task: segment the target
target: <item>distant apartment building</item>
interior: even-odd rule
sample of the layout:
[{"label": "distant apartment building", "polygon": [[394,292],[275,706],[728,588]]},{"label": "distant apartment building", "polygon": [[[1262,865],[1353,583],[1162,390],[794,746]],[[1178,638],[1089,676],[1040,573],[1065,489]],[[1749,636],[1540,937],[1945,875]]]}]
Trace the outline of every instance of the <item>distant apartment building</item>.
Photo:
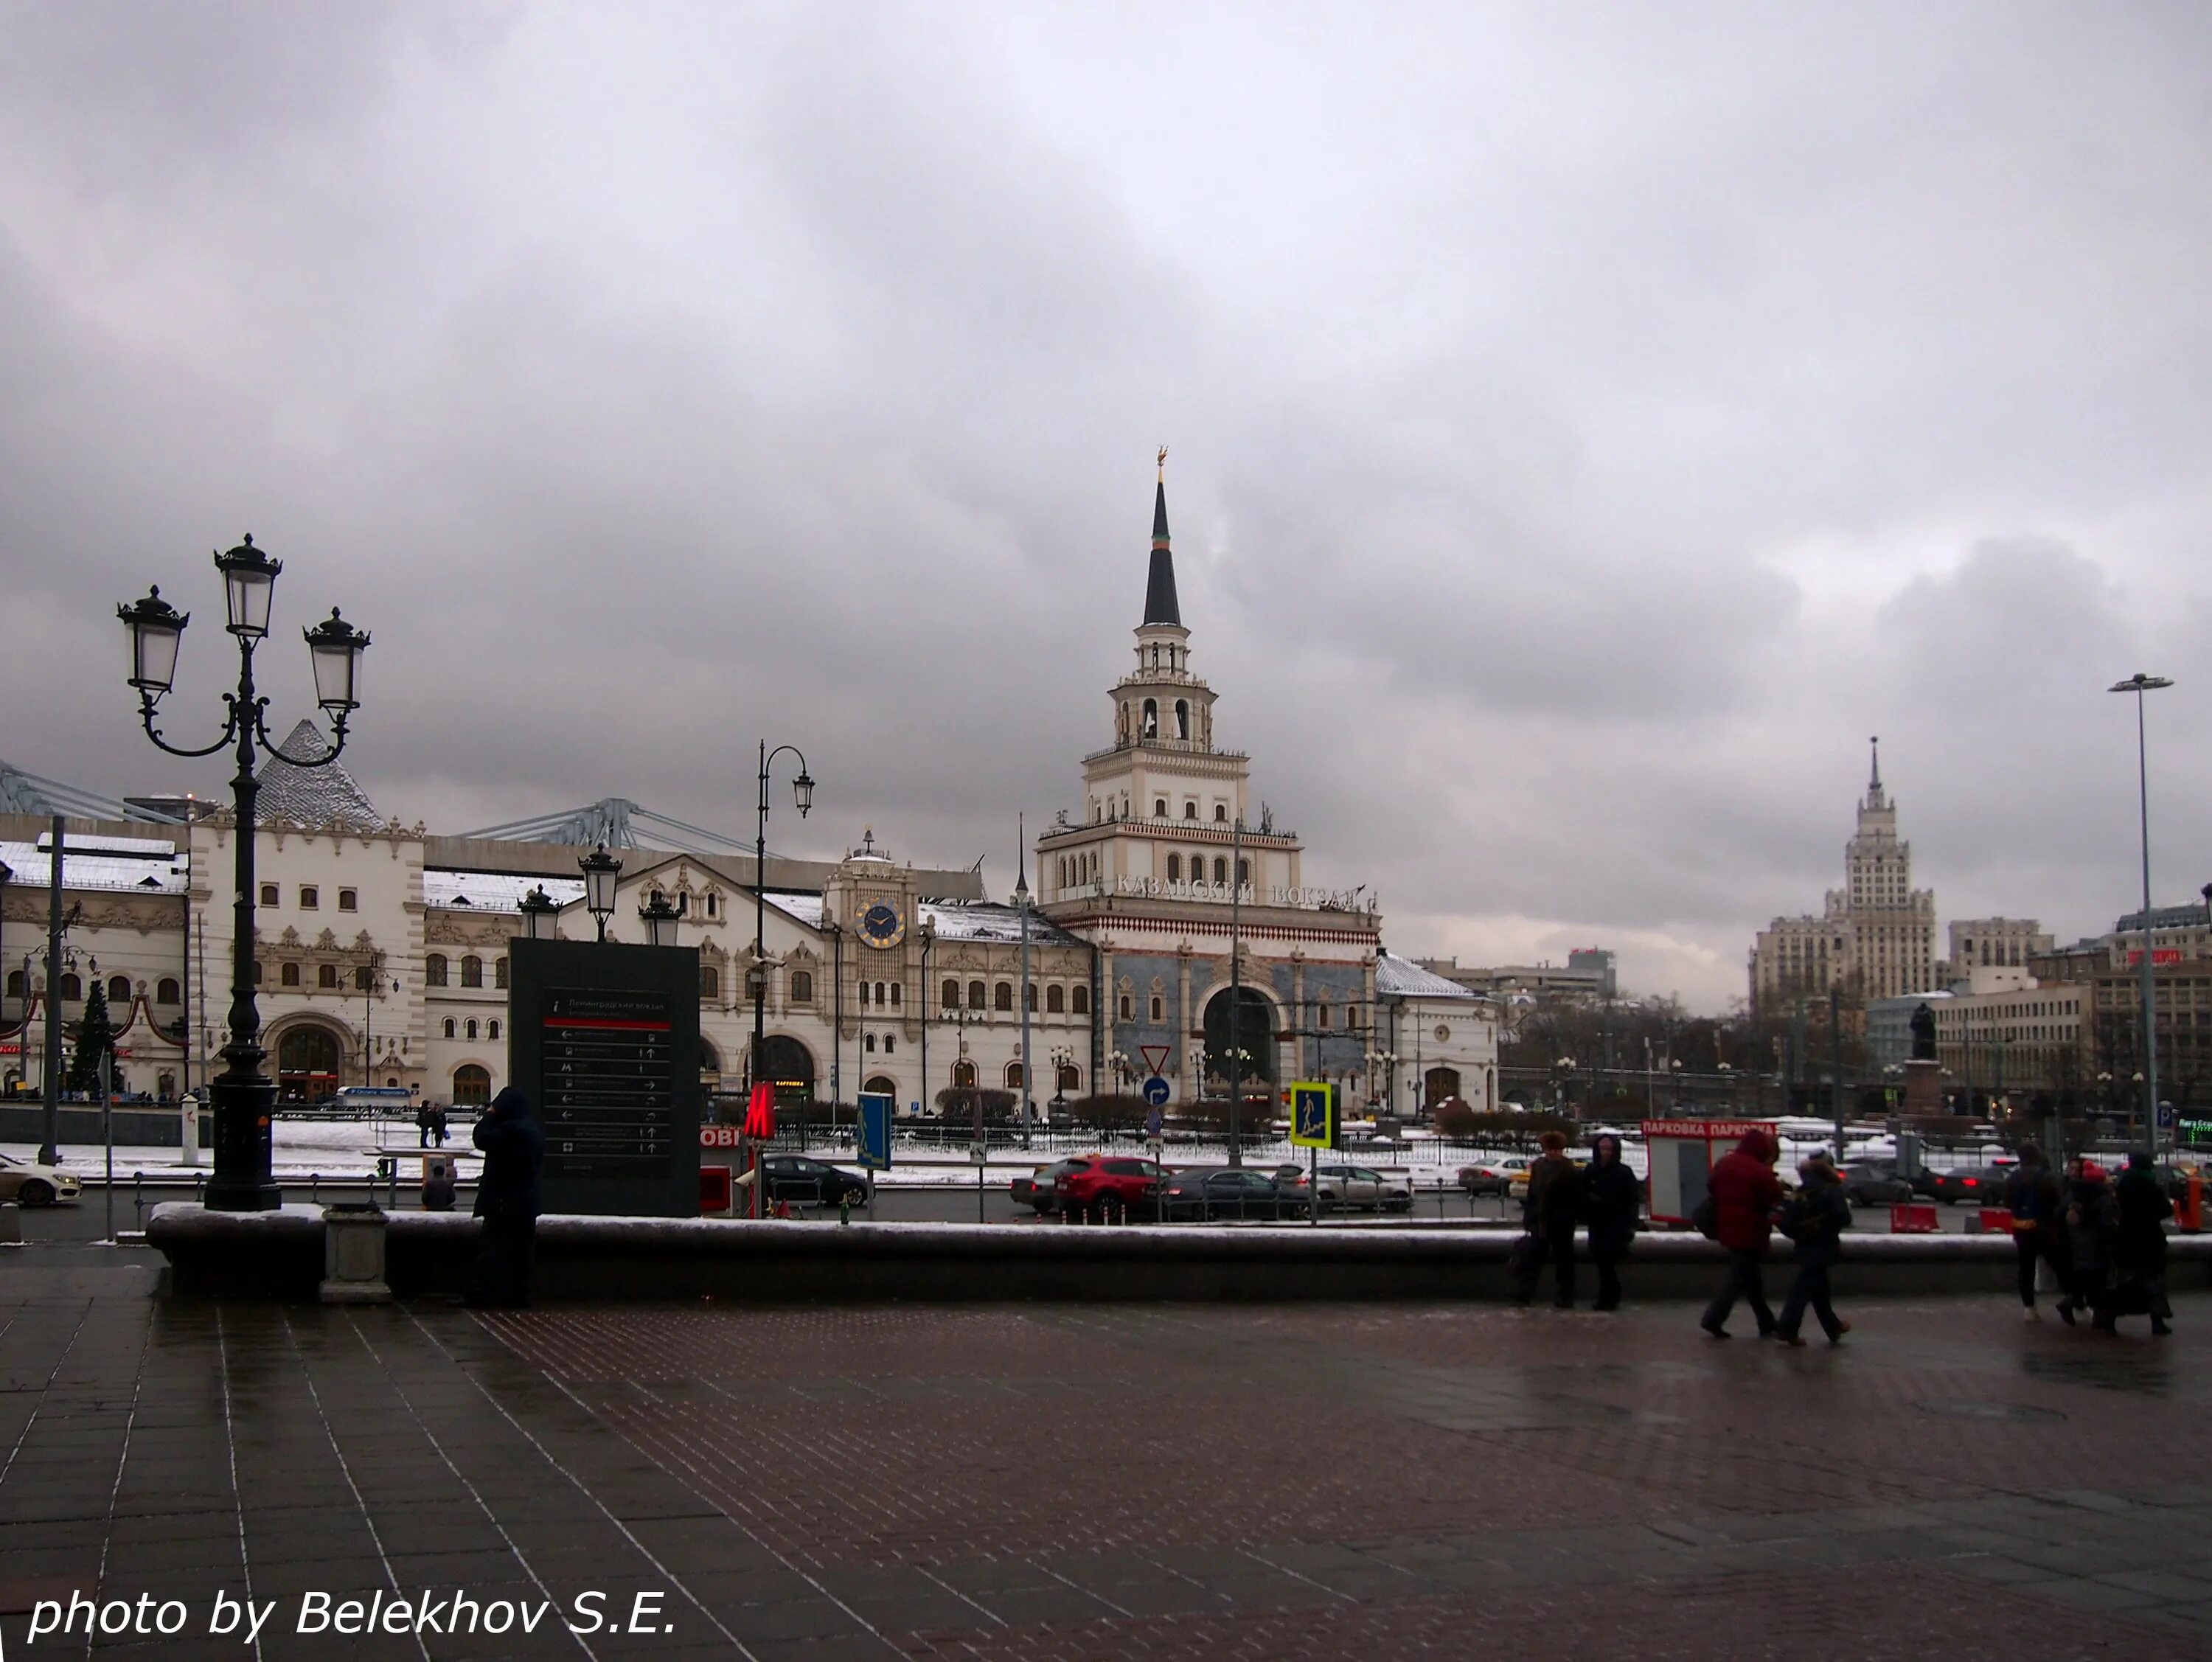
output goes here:
[{"label": "distant apartment building", "polygon": [[1616,953],[1607,948],[1571,949],[1565,966],[1547,962],[1487,967],[1459,965],[1455,958],[1419,959],[1419,967],[1478,994],[1497,996],[1517,993],[1543,996],[1571,996],[1604,1001],[1619,996]]},{"label": "distant apartment building", "polygon": [[2053,939],[2034,919],[1990,918],[1954,921],[1948,927],[1949,966],[1954,976],[1965,977],[1975,969],[2001,967],[2029,968],[2036,956],[2053,951]]},{"label": "distant apartment building", "polygon": [[1754,1010],[1771,1011],[1798,999],[1825,996],[1832,985],[1866,1000],[1887,998],[1932,985],[1937,977],[1934,893],[1911,887],[1911,844],[1898,837],[1896,809],[1881,783],[1877,748],[1867,792],[1857,807],[1856,831],[1845,846],[1845,886],[1826,893],[1821,914],[1777,918],[1756,937],[1748,961],[1749,991]]}]

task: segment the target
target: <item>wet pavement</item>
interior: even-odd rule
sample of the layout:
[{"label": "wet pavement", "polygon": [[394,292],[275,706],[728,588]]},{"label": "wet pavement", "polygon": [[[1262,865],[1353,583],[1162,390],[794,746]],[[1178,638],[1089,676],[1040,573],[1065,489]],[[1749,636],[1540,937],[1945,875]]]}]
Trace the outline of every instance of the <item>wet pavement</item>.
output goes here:
[{"label": "wet pavement", "polygon": [[[1706,1340],[1681,1305],[1607,1315],[1478,1306],[572,1307],[482,1316],[442,1305],[362,1309],[159,1301],[143,1265],[23,1270],[0,1260],[0,1628],[12,1657],[120,1653],[149,1657],[1289,1657],[1995,1658],[2212,1657],[2212,1465],[2200,1430],[2212,1391],[2212,1297],[2184,1298],[2170,1341],[2027,1324],[2001,1299],[1866,1302],[1840,1348]],[[76,1591],[96,1601],[178,1600],[178,1635],[27,1636],[30,1605]],[[275,1609],[255,1645],[205,1631],[217,1597]],[[386,1625],[374,1636],[301,1631],[352,1598]]]}]

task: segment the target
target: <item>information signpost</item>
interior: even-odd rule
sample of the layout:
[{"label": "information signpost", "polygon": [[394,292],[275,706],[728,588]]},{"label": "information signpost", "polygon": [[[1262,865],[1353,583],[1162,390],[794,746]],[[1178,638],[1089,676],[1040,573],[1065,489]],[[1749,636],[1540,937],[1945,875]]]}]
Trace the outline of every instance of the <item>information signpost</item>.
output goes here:
[{"label": "information signpost", "polygon": [[699,1205],[698,965],[694,948],[518,938],[510,942],[509,1077],[537,1108],[546,1141],[541,1182],[545,1212],[605,1215],[696,1216]]},{"label": "information signpost", "polygon": [[1642,1123],[1647,1153],[1647,1189],[1650,1220],[1656,1225],[1687,1227],[1707,1193],[1707,1176],[1718,1156],[1754,1129],[1772,1136],[1777,1129],[1774,1122],[1711,1119],[1646,1120]]},{"label": "information signpost", "polygon": [[1318,1082],[1294,1082],[1289,1088],[1291,1112],[1291,1142],[1309,1150],[1310,1221],[1318,1224],[1320,1211],[1317,1171],[1317,1153],[1324,1148],[1333,1149],[1337,1146],[1339,1129],[1338,1099],[1334,1085]]}]

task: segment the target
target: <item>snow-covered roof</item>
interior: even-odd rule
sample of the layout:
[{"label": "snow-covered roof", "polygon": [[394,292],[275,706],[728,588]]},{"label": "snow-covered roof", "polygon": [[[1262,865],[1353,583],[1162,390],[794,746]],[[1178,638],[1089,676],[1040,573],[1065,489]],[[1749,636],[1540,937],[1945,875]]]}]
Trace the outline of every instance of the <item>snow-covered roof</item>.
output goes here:
[{"label": "snow-covered roof", "polygon": [[[165,857],[80,851],[73,840],[65,840],[63,863],[63,884],[66,890],[130,891],[181,894],[189,888],[189,857],[176,851],[173,844],[156,844],[167,851]],[[44,889],[51,882],[51,855],[29,842],[0,841],[0,861],[10,868],[12,886]]]},{"label": "snow-covered roof", "polygon": [[823,922],[825,912],[824,897],[818,892],[784,892],[769,889],[765,893],[766,903],[811,928],[819,929]]},{"label": "snow-covered roof", "polygon": [[384,822],[369,800],[340,761],[318,766],[301,766],[328,753],[328,741],[312,720],[302,718],[261,768],[255,818],[262,825],[282,821],[312,828],[334,824],[360,831],[376,831]]},{"label": "snow-covered roof", "polygon": [[1386,951],[1378,953],[1376,971],[1376,992],[1382,996],[1474,1001],[1479,995],[1468,989]]},{"label": "snow-covered roof", "polygon": [[583,899],[586,886],[581,879],[426,868],[423,874],[424,901],[428,906],[519,913],[521,898],[532,890],[542,886],[551,899],[563,906]]},{"label": "snow-covered roof", "polygon": [[[919,904],[920,922],[933,930],[939,939],[1018,942],[1023,938],[1022,914],[1016,907],[995,902],[951,902],[939,900]],[[1027,936],[1032,945],[1082,945],[1076,937],[1055,927],[1031,909],[1028,916]]]}]

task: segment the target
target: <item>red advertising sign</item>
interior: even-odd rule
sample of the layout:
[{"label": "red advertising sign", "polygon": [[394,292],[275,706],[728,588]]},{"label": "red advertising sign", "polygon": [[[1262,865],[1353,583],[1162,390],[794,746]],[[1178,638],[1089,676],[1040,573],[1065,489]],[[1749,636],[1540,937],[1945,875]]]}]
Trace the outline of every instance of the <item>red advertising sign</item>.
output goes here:
[{"label": "red advertising sign", "polygon": [[743,1128],[730,1125],[709,1124],[702,1126],[699,1132],[700,1144],[702,1148],[732,1148],[739,1146],[743,1137]]},{"label": "red advertising sign", "polygon": [[[2180,949],[2153,949],[2152,960],[2154,966],[2179,964],[2184,958]],[[2130,951],[2127,960],[2130,968],[2139,968],[2142,963],[2142,953],[2140,947]]]},{"label": "red advertising sign", "polygon": [[750,1091],[744,1124],[745,1135],[756,1141],[767,1141],[775,1136],[775,1086],[767,1081],[753,1084]]},{"label": "red advertising sign", "polygon": [[1705,1139],[1738,1139],[1755,1129],[1771,1135],[1776,1129],[1773,1122],[1740,1120],[1702,1119],[1647,1120],[1641,1123],[1644,1137],[1673,1137]]}]

